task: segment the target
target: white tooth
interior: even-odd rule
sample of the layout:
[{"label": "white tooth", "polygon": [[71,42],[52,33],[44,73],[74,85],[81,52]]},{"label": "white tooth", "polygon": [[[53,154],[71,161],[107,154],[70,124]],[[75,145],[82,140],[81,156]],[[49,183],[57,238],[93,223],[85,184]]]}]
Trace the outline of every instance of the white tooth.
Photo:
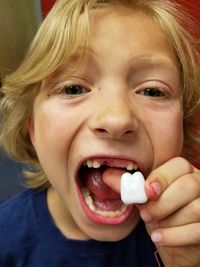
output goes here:
[{"label": "white tooth", "polygon": [[95,206],[94,208],[92,197],[91,198],[90,193],[88,189],[86,188],[82,188],[82,192],[86,202],[89,207],[92,211],[95,211]]},{"label": "white tooth", "polygon": [[100,168],[100,166],[99,162],[95,161],[93,161],[93,168]]},{"label": "white tooth", "polygon": [[133,163],[133,169],[136,170],[138,169],[138,165],[135,163]]},{"label": "white tooth", "polygon": [[95,213],[100,215],[104,217],[113,217],[120,216],[126,211],[128,206],[126,205],[127,206],[123,206],[120,210],[114,211],[107,211],[99,210],[95,210]]},{"label": "white tooth", "polygon": [[132,162],[133,163],[131,163],[127,166],[127,170],[137,170],[138,167],[137,164]]},{"label": "white tooth", "polygon": [[88,168],[92,168],[93,166],[93,162],[91,160],[87,160],[87,164]]},{"label": "white tooth", "polygon": [[93,204],[93,200],[92,200],[91,196],[87,196],[85,199],[85,200],[89,207],[92,211],[95,211],[95,208]]},{"label": "white tooth", "polygon": [[86,197],[90,196],[90,193],[88,189],[84,187],[83,189],[82,187],[82,192],[84,197],[86,198]]},{"label": "white tooth", "polygon": [[131,163],[126,167],[127,169],[128,170],[133,170],[133,163]]}]

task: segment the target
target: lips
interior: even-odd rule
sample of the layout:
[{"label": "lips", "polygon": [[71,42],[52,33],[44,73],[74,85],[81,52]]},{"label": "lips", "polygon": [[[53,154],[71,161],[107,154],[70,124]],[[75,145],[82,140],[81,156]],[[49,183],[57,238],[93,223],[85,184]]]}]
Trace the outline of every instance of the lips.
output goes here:
[{"label": "lips", "polygon": [[79,197],[83,210],[88,218],[93,221],[97,223],[104,224],[118,224],[122,223],[128,219],[131,214],[133,209],[133,205],[125,205],[121,200],[120,195],[109,187],[104,183],[102,178],[105,172],[106,172],[111,168],[115,168],[120,171],[121,174],[128,171],[135,172],[138,168],[136,163],[130,160],[115,158],[91,158],[84,161],[79,169],[77,177],[77,188]]}]

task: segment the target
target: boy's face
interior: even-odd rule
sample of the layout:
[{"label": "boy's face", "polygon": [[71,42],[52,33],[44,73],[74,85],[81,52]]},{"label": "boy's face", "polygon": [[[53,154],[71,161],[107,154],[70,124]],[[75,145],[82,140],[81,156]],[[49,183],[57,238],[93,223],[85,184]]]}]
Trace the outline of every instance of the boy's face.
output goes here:
[{"label": "boy's face", "polygon": [[[183,141],[182,116],[182,110],[180,100],[180,86],[176,58],[164,35],[157,25],[150,18],[138,13],[127,10],[115,11],[105,10],[96,12],[94,31],[87,50],[88,58],[76,74],[66,80],[65,75],[78,55],[74,55],[64,70],[60,72],[50,80],[44,81],[41,91],[35,100],[33,116],[29,125],[29,130],[31,138],[41,164],[52,186],[48,191],[47,198],[48,206],[57,227],[68,237],[78,239],[118,240],[123,238],[133,230],[140,218],[136,206],[126,207],[122,205],[119,195],[107,187],[102,182],[102,176],[109,172],[111,167],[118,169],[123,173],[128,168],[139,168],[145,177],[155,168],[169,159],[181,153]],[[85,197],[82,193],[83,186],[85,189]]]}]

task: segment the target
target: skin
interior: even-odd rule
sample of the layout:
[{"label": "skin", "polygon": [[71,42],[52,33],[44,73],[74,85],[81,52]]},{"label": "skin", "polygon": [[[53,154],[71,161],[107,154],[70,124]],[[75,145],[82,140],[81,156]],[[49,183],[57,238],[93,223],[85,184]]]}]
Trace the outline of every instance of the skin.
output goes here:
[{"label": "skin", "polygon": [[[197,234],[199,227],[199,219],[198,209],[200,186],[199,172],[183,158],[177,157],[181,154],[183,143],[183,115],[180,97],[180,84],[176,58],[164,35],[157,25],[147,16],[127,9],[118,11],[104,10],[95,13],[95,27],[87,50],[88,56],[87,60],[76,74],[66,79],[65,75],[79,53],[71,61],[67,63],[65,68],[52,77],[43,81],[42,87],[34,102],[33,115],[29,120],[28,126],[31,139],[41,164],[51,184],[47,196],[48,207],[56,225],[65,236],[76,239],[118,240],[128,235],[136,226],[140,215],[145,222],[153,241],[158,245],[160,254],[166,266],[171,266],[172,255],[174,259],[174,266],[195,266],[199,261],[199,248],[200,238]],[[90,220],[83,211],[77,193],[75,179],[75,174],[80,163],[91,156],[96,158],[100,156],[112,158],[130,159],[138,163],[144,175],[147,179],[145,187],[150,200],[146,204],[136,207],[126,222],[115,226],[111,225],[97,224]],[[103,181],[116,191],[120,193],[120,177],[114,174]],[[83,87],[81,92],[74,96],[62,88],[75,83]],[[156,88],[158,95],[149,94],[147,88]],[[157,241],[160,233],[161,241]],[[175,257],[180,254],[185,257]]]}]

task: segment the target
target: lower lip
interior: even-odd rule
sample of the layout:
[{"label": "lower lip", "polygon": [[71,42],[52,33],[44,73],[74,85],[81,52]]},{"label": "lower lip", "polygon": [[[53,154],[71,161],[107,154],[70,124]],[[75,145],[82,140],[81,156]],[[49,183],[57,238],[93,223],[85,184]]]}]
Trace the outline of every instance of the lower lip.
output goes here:
[{"label": "lower lip", "polygon": [[132,214],[135,207],[134,205],[129,205],[126,210],[122,215],[114,217],[105,217],[95,213],[89,208],[81,191],[78,185],[77,184],[77,188],[78,194],[82,208],[87,217],[92,221],[98,224],[117,225],[121,224],[127,221]]}]

